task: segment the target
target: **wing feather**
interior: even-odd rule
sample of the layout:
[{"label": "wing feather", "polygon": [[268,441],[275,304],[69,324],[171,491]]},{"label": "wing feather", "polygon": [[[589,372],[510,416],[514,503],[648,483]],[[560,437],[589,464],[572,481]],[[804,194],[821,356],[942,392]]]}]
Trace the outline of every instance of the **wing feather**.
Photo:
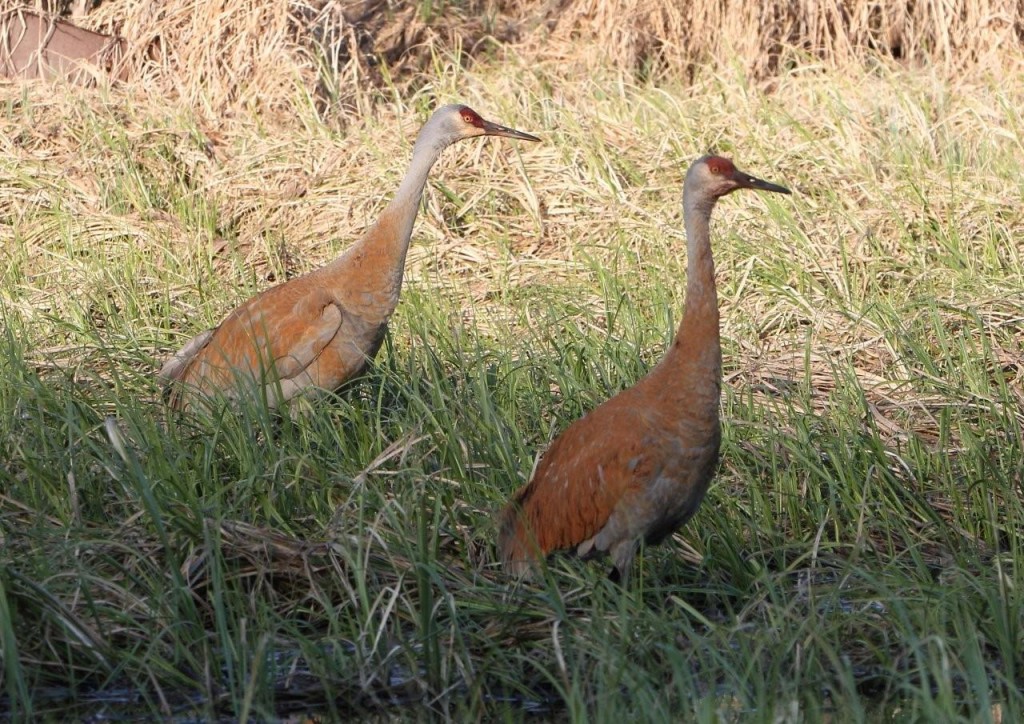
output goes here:
[{"label": "wing feather", "polygon": [[[309,370],[323,350],[335,339],[345,324],[346,314],[329,291],[296,281],[270,288],[233,311],[205,340],[190,359],[175,363],[185,350],[166,364],[165,369],[177,363],[177,380],[191,393],[208,396],[219,392],[230,393],[239,386],[258,381],[268,385],[289,381],[290,397],[306,386],[318,382]],[[178,393],[179,406],[183,402],[180,389]]]},{"label": "wing feather", "polygon": [[626,390],[576,421],[559,436],[543,456],[529,483],[519,490],[504,513],[501,537],[502,556],[509,562],[548,554],[555,550],[577,546],[593,537],[606,523],[620,501],[634,496],[643,489],[646,482],[657,475],[651,447],[656,437],[649,434],[654,423],[633,400],[633,390]]}]

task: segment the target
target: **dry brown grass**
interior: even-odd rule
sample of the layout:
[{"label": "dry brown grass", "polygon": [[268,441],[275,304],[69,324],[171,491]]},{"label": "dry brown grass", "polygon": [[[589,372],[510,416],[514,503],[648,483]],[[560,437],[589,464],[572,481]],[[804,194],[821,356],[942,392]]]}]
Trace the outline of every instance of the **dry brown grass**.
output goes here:
[{"label": "dry brown grass", "polygon": [[937,63],[949,69],[996,61],[1008,50],[1018,47],[1024,32],[1024,7],[1015,0],[973,0],[908,2],[901,0],[867,3],[856,0],[780,0],[758,3],[726,2],[719,0],[671,3],[648,0],[564,0],[551,15],[551,53],[564,52],[570,61],[589,44],[590,62],[612,60],[622,67],[677,74],[680,70],[692,74],[698,66],[708,63],[728,63],[753,76],[765,77],[794,62],[819,61],[833,67],[862,62],[870,54],[917,63]]},{"label": "dry brown grass", "polygon": [[795,65],[840,67],[876,56],[910,63],[939,65],[947,75],[975,65],[994,67],[1024,39],[1024,6],[1015,0],[899,1],[874,2],[807,0],[743,3],[703,0],[699,2],[665,3],[652,0],[549,0],[426,2],[371,0],[218,0],[214,2],[105,0],[84,14],[81,3],[36,1],[27,5],[79,10],[74,21],[91,29],[123,35],[128,42],[127,60],[135,82],[148,92],[174,96],[214,117],[247,110],[288,116],[296,86],[315,97],[320,108],[365,114],[371,98],[396,86],[402,94],[425,83],[423,74],[452,59],[464,64],[481,55],[494,55],[511,42],[521,57],[556,61],[583,72],[599,66],[616,66],[628,75],[694,78],[701,67],[726,65],[758,79]]},{"label": "dry brown grass", "polygon": [[409,2],[392,3],[381,0],[334,1],[330,0],[220,0],[208,3],[174,0],[167,2],[135,2],[131,0],[107,0],[81,21],[91,27],[124,35],[129,42],[128,62],[133,66],[136,80],[158,93],[172,94],[212,114],[255,108],[265,114],[289,115],[296,86],[315,96],[322,110],[333,104],[345,112],[366,113],[368,96],[386,89],[395,78],[404,85],[435,62],[438,54],[466,58],[492,49],[519,36],[518,22],[509,17],[497,17],[486,12],[486,3],[476,1],[445,5],[429,15],[424,4]]}]

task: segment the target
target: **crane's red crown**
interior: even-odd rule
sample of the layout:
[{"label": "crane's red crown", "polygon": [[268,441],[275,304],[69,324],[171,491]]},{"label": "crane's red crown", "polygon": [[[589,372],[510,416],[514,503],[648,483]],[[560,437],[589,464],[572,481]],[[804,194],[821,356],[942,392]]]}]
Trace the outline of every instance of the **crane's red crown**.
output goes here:
[{"label": "crane's red crown", "polygon": [[464,122],[471,125],[479,128],[483,128],[484,124],[482,117],[473,110],[467,106],[461,106],[459,112]]},{"label": "crane's red crown", "polygon": [[718,156],[711,156],[705,162],[712,174],[720,175],[728,175],[735,173],[736,169],[733,163],[728,159]]}]

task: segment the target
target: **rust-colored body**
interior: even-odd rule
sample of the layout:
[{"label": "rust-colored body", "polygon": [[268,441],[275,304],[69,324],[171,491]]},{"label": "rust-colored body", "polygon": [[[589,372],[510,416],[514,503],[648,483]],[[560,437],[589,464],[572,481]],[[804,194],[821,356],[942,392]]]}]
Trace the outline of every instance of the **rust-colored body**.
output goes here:
[{"label": "rust-colored body", "polygon": [[614,564],[614,576],[624,581],[639,542],[658,543],[683,525],[699,507],[717,465],[720,441],[719,404],[722,373],[718,307],[709,230],[710,213],[718,198],[740,187],[787,193],[787,189],[739,172],[728,159],[713,156],[700,158],[687,172],[683,202],[688,244],[686,308],[678,332],[664,359],[644,378],[570,425],[543,455],[529,483],[519,490],[502,514],[499,542],[500,555],[511,572],[521,574],[553,551],[575,548],[582,557],[608,553]]},{"label": "rust-colored body", "polygon": [[158,375],[168,383],[172,407],[190,409],[198,402],[247,393],[265,396],[271,407],[309,388],[334,389],[360,373],[378,352],[390,317],[398,303],[411,232],[428,173],[443,148],[462,138],[490,135],[537,141],[533,136],[486,121],[466,106],[450,105],[437,110],[419,134],[408,171],[393,199],[365,236],[330,264],[260,293],[232,311],[218,327],[195,337],[162,367]]}]

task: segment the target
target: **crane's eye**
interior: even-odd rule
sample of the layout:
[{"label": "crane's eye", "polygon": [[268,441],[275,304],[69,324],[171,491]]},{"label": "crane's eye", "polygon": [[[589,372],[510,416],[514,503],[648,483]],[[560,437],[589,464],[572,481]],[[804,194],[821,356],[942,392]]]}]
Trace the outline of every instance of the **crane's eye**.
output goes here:
[{"label": "crane's eye", "polygon": [[715,175],[727,175],[732,173],[734,169],[731,163],[726,159],[716,157],[716,158],[709,159],[707,165],[711,173]]},{"label": "crane's eye", "polygon": [[463,113],[462,118],[467,124],[471,124],[471,126],[474,122],[474,121],[473,117],[469,114],[464,114]]}]

